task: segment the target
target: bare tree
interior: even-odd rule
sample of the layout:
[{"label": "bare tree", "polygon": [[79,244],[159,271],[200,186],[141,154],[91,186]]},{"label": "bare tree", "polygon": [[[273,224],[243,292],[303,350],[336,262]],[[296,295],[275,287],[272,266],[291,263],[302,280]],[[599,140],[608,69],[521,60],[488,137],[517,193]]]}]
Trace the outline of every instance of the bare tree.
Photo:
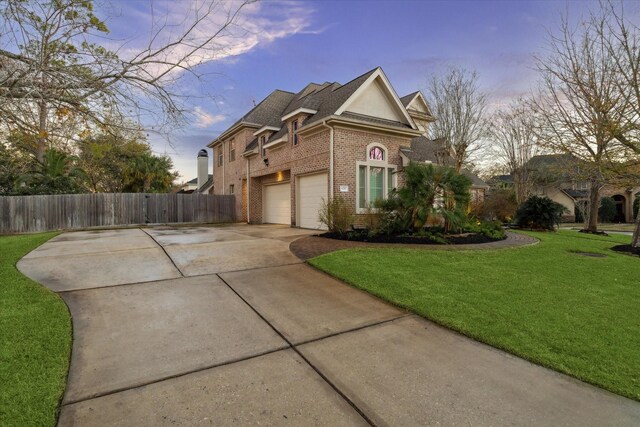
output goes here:
[{"label": "bare tree", "polygon": [[181,102],[182,96],[178,81],[184,73],[199,78],[197,66],[221,53],[227,44],[220,44],[221,39],[239,36],[237,21],[240,11],[250,0],[239,2],[208,1],[184,3],[185,8],[192,8],[190,18],[178,24],[169,21],[167,16],[154,16],[150,36],[144,48],[132,49],[126,41],[111,49],[105,46],[114,46],[115,40],[104,41],[108,30],[104,22],[95,15],[92,0],[0,0],[0,127],[6,131],[16,131],[37,137],[36,157],[41,161],[48,144],[54,137],[73,138],[69,125],[79,133],[93,128],[103,131],[132,121],[139,122],[142,116],[153,116],[155,123],[173,127],[184,119],[186,112]]},{"label": "bare tree", "polygon": [[493,117],[490,131],[494,144],[494,149],[513,178],[516,200],[519,205],[530,196],[533,186],[533,180],[528,165],[529,160],[537,154],[538,148],[535,132],[536,125],[534,112],[523,99],[518,99],[507,108],[496,112]]},{"label": "bare tree", "polygon": [[[636,154],[640,154],[640,32],[637,25],[625,18],[624,5],[622,1],[618,3],[609,0],[600,2],[600,11],[591,14],[591,25],[597,30],[595,35],[600,43],[604,45],[609,55],[614,61],[613,66],[616,77],[616,83],[619,95],[625,104],[625,113],[620,120],[613,120],[609,122],[610,129],[615,138]],[[632,247],[640,248],[640,211],[636,219],[636,225],[632,240]]]},{"label": "bare tree", "polygon": [[570,154],[579,160],[582,174],[586,174],[590,186],[588,224],[587,231],[596,232],[600,192],[611,173],[611,166],[625,157],[625,150],[612,133],[610,123],[618,123],[626,113],[624,100],[618,89],[619,78],[611,52],[597,35],[599,30],[597,22],[586,22],[577,30],[571,29],[567,21],[563,19],[559,33],[549,37],[549,53],[546,57],[538,58],[537,65],[541,75],[541,91],[534,101],[535,109],[542,122],[538,135],[542,144],[555,152]]},{"label": "bare tree", "polygon": [[487,136],[488,123],[485,118],[487,103],[487,96],[480,88],[478,81],[478,76],[475,71],[471,72],[461,68],[452,68],[446,74],[432,77],[428,89],[430,106],[437,120],[430,127],[430,137],[435,140],[441,140],[444,146],[442,148],[451,156],[454,168],[458,171],[468,162],[471,155],[480,148],[482,138]]}]

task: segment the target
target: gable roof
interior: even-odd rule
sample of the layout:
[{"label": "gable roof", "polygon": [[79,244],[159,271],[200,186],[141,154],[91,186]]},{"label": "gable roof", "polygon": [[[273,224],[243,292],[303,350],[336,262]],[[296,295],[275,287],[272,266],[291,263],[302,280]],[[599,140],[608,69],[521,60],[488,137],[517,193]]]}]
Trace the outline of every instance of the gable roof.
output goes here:
[{"label": "gable roof", "polygon": [[400,98],[400,100],[405,107],[408,107],[409,103],[410,104],[420,91],[417,91],[410,94],[403,96],[405,97]]},{"label": "gable roof", "polygon": [[[282,118],[301,109],[309,114],[304,123],[305,128],[333,116],[339,115],[346,119],[413,131],[417,128],[400,100],[388,81],[381,68],[377,67],[357,77],[343,85],[336,82],[310,83],[297,93],[275,90],[257,105],[214,140],[209,146],[213,145],[244,125],[259,129],[267,126],[280,129],[272,134],[268,141],[275,141],[288,133],[286,123],[282,123]],[[386,88],[389,98],[397,103],[396,109],[406,122],[396,121],[354,113],[345,110],[346,106],[356,98],[359,90],[378,79]],[[256,148],[259,140],[255,139],[246,145],[245,152]]]}]

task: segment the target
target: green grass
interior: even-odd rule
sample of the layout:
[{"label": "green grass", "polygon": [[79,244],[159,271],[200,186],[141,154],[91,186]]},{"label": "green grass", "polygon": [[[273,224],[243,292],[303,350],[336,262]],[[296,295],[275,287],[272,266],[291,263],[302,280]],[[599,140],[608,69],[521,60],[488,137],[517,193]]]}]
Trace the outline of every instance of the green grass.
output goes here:
[{"label": "green grass", "polygon": [[71,347],[71,320],[67,307],[59,296],[24,276],[16,268],[16,262],[23,256],[55,235],[55,232],[34,235],[0,236],[0,424],[4,426],[48,426],[55,426],[59,402],[65,387]]},{"label": "green grass", "polygon": [[[568,231],[555,233],[527,233],[542,240],[538,245],[513,249],[482,251],[445,251],[395,248],[351,249],[326,254],[309,261],[312,265],[357,287],[475,339],[622,395],[640,401],[640,258],[613,252],[609,248],[617,244],[630,242],[628,235],[603,237]],[[580,256],[572,251],[606,254],[606,259]]]}]

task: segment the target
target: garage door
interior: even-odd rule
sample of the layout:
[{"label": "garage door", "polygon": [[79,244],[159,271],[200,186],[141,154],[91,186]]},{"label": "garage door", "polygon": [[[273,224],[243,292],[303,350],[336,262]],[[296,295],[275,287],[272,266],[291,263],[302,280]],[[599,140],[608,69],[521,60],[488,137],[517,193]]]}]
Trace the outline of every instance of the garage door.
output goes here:
[{"label": "garage door", "polygon": [[298,181],[298,199],[297,203],[299,224],[298,225],[303,228],[320,229],[326,227],[318,221],[318,213],[322,205],[322,199],[327,200],[328,175],[325,173],[321,174],[300,177]]},{"label": "garage door", "polygon": [[263,222],[267,223],[282,224],[291,224],[290,183],[283,183],[285,184],[269,185],[264,187],[263,200],[263,209],[264,215]]}]

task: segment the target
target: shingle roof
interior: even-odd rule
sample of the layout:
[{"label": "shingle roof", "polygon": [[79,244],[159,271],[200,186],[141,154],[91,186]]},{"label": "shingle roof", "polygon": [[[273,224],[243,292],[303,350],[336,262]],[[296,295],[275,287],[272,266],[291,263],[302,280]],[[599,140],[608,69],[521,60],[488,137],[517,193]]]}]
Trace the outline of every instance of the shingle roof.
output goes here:
[{"label": "shingle roof", "polygon": [[413,99],[420,91],[416,91],[401,98],[400,99],[401,102],[406,108],[409,104]]},{"label": "shingle roof", "polygon": [[[192,184],[197,185],[197,181],[198,179],[197,177],[190,180],[185,183],[188,184]],[[208,174],[208,179],[212,179],[213,175],[212,174]]]},{"label": "shingle roof", "polygon": [[[273,92],[229,128],[230,129],[242,123],[250,123],[262,126],[272,126],[281,129],[271,136],[269,140],[276,140],[288,132],[287,128],[282,122],[281,118],[286,115],[301,108],[311,109],[318,112],[305,119],[305,126],[324,119],[334,114],[349,98],[378,68],[375,68],[343,85],[336,82],[326,82],[322,84],[311,83],[297,93],[293,93],[279,90]],[[343,113],[342,117],[402,128],[411,128],[411,126],[404,123],[349,113]],[[246,150],[250,150],[256,147],[258,143],[256,139],[246,145]]]},{"label": "shingle roof", "polygon": [[437,164],[443,157],[438,155],[442,145],[442,139],[431,140],[424,136],[420,136],[412,139],[410,149],[400,149],[410,160],[421,162],[429,161]]},{"label": "shingle roof", "polygon": [[466,169],[462,169],[461,174],[465,176],[471,180],[472,182],[472,187],[480,187],[489,188],[489,185],[484,181],[476,175],[470,171]]},{"label": "shingle roof", "polygon": [[566,189],[562,189],[563,193],[564,192],[574,199],[579,199],[588,198],[589,196],[589,191],[587,190],[582,190]]}]

